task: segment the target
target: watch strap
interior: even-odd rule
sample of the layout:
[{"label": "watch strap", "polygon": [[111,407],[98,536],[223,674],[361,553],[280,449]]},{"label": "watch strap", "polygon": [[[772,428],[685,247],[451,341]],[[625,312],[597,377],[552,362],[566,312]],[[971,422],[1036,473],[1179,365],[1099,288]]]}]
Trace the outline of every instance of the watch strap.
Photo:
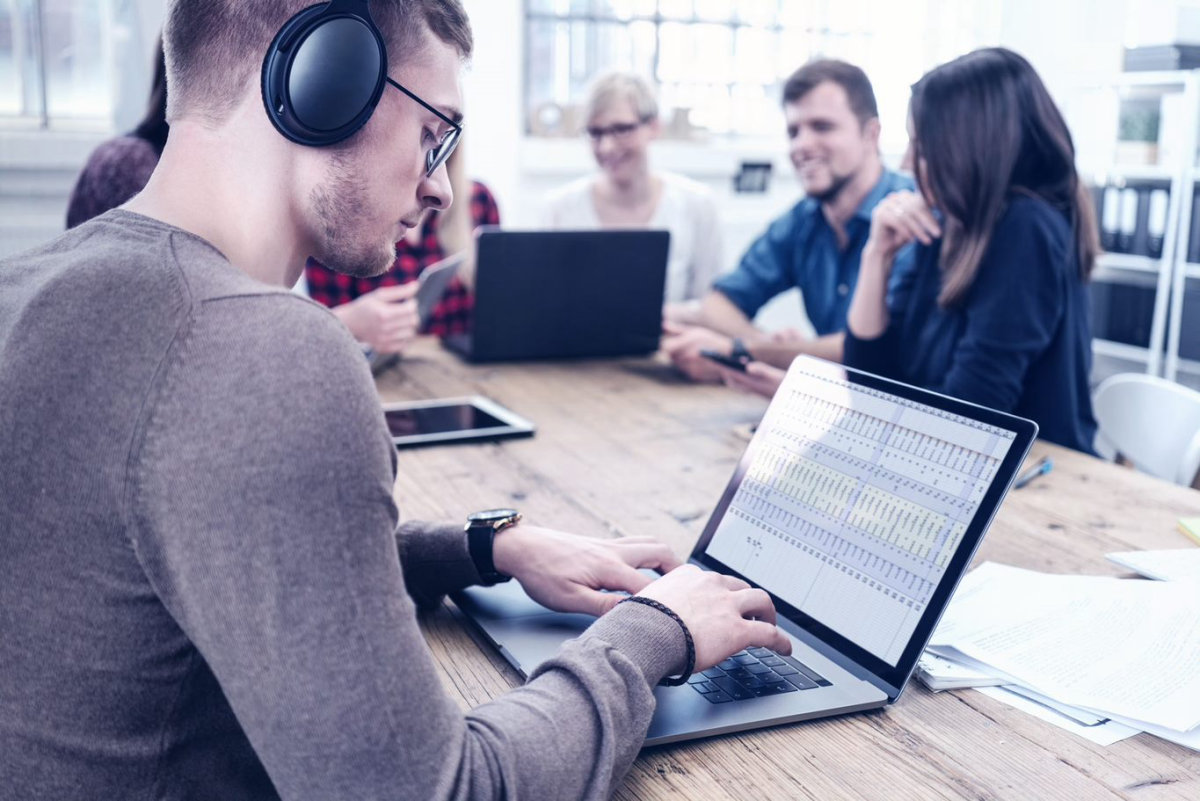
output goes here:
[{"label": "watch strap", "polygon": [[494,538],[501,531],[516,524],[522,518],[519,514],[497,520],[470,521],[466,527],[469,553],[480,577],[480,583],[485,587],[511,580],[511,576],[497,572],[494,562]]}]

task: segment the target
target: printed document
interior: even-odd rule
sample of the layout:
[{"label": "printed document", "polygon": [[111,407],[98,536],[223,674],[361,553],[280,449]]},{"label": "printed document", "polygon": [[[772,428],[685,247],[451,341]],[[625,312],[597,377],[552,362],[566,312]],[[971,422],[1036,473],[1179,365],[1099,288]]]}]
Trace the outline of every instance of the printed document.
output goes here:
[{"label": "printed document", "polygon": [[965,577],[943,620],[933,635],[931,647],[950,647],[1015,679],[1018,683],[1063,703],[1181,732],[1188,732],[1200,725],[1200,598],[1194,583],[1158,582],[1100,577],[1050,575],[987,562]]}]

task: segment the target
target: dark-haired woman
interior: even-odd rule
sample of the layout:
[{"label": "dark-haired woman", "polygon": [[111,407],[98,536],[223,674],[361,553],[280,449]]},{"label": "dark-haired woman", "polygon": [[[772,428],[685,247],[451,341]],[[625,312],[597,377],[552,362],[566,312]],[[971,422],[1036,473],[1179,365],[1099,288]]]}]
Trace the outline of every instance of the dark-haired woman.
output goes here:
[{"label": "dark-haired woman", "polygon": [[124,203],[142,190],[156,167],[167,139],[165,62],[160,39],[154,79],[145,115],[138,125],[129,133],[103,142],[91,154],[73,189],[68,205],[66,227],[71,228]]},{"label": "dark-haired woman", "polygon": [[[1018,54],[999,48],[978,50],[932,70],[914,86],[910,110],[910,160],[920,193],[894,193],[876,207],[848,320],[844,363],[1037,421],[1042,439],[1091,453],[1096,429],[1088,383],[1092,352],[1086,283],[1098,250],[1094,211],[1074,167],[1074,146],[1063,119],[1033,67]],[[898,251],[915,240],[919,244],[915,269],[898,278],[890,303],[884,302],[891,266]]]}]

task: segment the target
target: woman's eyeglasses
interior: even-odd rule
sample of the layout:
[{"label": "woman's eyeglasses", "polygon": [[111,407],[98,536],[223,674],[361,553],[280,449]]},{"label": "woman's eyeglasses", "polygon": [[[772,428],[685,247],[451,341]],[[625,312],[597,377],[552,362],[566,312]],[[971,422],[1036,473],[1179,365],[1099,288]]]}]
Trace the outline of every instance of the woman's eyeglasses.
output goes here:
[{"label": "woman's eyeglasses", "polygon": [[592,141],[598,143],[606,136],[610,136],[617,140],[625,140],[635,131],[647,122],[650,118],[644,118],[634,122],[613,123],[607,126],[587,126],[584,131]]}]

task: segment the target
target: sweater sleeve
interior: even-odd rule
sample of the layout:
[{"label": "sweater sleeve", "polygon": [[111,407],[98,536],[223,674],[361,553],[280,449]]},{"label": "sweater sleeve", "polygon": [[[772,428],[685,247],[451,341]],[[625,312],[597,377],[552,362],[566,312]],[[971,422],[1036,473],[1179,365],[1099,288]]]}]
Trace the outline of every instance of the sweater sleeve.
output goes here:
[{"label": "sweater sleeve", "polygon": [[963,306],[965,327],[944,380],[931,389],[1003,411],[1014,411],[1021,397],[1030,366],[1046,349],[1062,322],[1065,307],[1066,277],[1071,268],[1066,222],[1057,211],[1042,201],[1021,197],[1014,199],[997,226]]},{"label": "sweater sleeve", "polygon": [[[391,450],[367,368],[352,340],[332,317],[304,299],[281,293],[205,301],[173,344],[146,406],[146,418],[129,460],[129,527],[132,544],[156,594],[206,662],[281,797],[292,799],[369,798],[422,799],[607,798],[635,758],[655,707],[650,686],[684,661],[682,635],[668,617],[625,603],[543,665],[527,685],[464,714],[444,689],[416,619],[396,549]],[[449,529],[405,532],[415,538],[403,549],[415,568],[435,570],[439,552],[462,561]]]},{"label": "sweater sleeve", "polygon": [[434,523],[423,521],[406,521],[396,529],[396,540],[406,586],[409,593],[420,608],[430,608],[436,605],[446,594],[479,583],[480,577],[468,550],[464,523]]}]

